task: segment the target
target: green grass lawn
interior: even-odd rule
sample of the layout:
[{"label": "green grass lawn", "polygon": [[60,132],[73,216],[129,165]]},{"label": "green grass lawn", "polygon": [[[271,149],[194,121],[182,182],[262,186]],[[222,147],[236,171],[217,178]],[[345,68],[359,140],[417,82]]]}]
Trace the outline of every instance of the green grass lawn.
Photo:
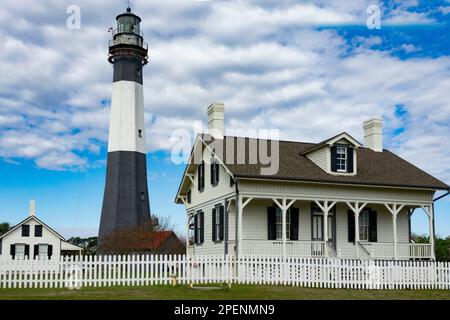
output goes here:
[{"label": "green grass lawn", "polygon": [[0,300],[13,299],[54,299],[101,300],[124,300],[128,299],[139,300],[148,299],[155,300],[190,299],[221,299],[240,300],[263,299],[326,299],[330,300],[341,299],[383,299],[387,300],[410,299],[443,299],[450,300],[450,291],[442,290],[358,290],[336,289],[320,289],[276,286],[235,285],[231,289],[211,290],[195,290],[185,286],[174,287],[164,286],[122,287],[84,288],[79,290],[59,289],[0,289]]}]

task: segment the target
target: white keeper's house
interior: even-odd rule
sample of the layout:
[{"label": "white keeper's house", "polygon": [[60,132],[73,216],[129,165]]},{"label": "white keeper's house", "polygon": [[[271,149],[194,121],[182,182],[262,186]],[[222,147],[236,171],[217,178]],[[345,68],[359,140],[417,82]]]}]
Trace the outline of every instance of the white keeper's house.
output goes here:
[{"label": "white keeper's house", "polygon": [[64,238],[53,229],[47,225],[36,216],[35,207],[35,202],[33,199],[30,203],[30,209],[28,217],[13,227],[7,232],[0,237],[0,259],[7,259],[22,260],[26,259],[35,260],[52,260],[59,261],[61,256],[68,255],[81,254],[82,248],[66,242]]},{"label": "white keeper's house", "polygon": [[[197,136],[175,199],[176,203],[185,205],[187,213],[187,253],[191,255],[200,254],[272,255],[304,257],[330,257],[372,259],[434,259],[434,201],[448,194],[450,186],[382,147],[382,119],[372,119],[364,122],[364,145],[345,132],[318,143],[256,139],[224,136],[224,104],[216,103],[208,107],[208,133]],[[430,242],[426,244],[414,243],[411,238],[411,215],[420,211],[427,215],[429,223]],[[262,144],[266,144],[273,161],[279,161],[276,172],[267,172],[268,163],[258,158],[256,150]],[[441,196],[434,198],[437,191],[446,192]]]}]

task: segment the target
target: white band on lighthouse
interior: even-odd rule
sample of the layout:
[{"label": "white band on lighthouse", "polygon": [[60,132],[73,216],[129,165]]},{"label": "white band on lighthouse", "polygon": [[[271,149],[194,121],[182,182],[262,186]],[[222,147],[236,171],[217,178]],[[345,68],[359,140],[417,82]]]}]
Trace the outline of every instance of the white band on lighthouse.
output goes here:
[{"label": "white band on lighthouse", "polygon": [[134,151],[146,154],[145,141],[144,101],[143,96],[143,85],[133,81],[127,81],[123,80],[121,81],[113,82],[113,87],[111,105],[111,111],[109,137],[108,152],[121,151]]}]

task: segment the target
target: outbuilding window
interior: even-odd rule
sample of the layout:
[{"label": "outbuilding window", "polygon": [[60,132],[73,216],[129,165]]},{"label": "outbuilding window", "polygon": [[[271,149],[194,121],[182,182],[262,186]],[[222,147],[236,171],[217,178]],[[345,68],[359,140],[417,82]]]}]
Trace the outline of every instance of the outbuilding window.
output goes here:
[{"label": "outbuilding window", "polygon": [[25,258],[25,244],[16,244],[15,247],[15,258],[20,260]]},{"label": "outbuilding window", "polygon": [[42,225],[35,225],[35,237],[42,237],[42,229],[43,231]]},{"label": "outbuilding window", "polygon": [[39,260],[44,260],[48,258],[48,245],[46,244],[39,244],[38,250],[38,254]]},{"label": "outbuilding window", "polygon": [[30,225],[22,225],[22,237],[29,237],[30,231]]}]

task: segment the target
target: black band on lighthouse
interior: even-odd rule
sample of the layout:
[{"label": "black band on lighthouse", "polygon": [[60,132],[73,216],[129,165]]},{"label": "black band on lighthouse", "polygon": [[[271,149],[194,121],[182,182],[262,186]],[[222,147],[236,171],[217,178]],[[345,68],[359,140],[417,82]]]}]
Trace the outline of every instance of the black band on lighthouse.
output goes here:
[{"label": "black band on lighthouse", "polygon": [[118,230],[125,230],[139,226],[142,226],[149,221],[150,215],[146,169],[146,155],[138,152],[120,151],[108,153],[105,191],[102,210],[102,222],[100,226],[99,234],[103,236]]},{"label": "black band on lighthouse", "polygon": [[138,58],[134,57],[130,57],[122,56],[124,57],[119,57],[115,59],[114,66],[114,71],[113,82],[122,81],[120,80],[132,81],[143,84],[142,67],[142,60]]}]

